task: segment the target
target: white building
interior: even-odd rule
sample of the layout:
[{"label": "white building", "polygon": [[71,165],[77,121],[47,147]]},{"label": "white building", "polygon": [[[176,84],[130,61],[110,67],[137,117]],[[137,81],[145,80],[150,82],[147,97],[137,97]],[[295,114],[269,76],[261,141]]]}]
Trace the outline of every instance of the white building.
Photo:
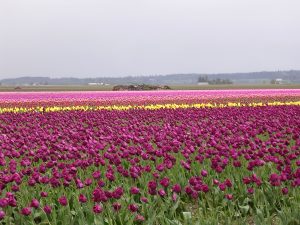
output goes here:
[{"label": "white building", "polygon": [[88,83],[88,85],[92,86],[103,85],[105,84],[103,83]]},{"label": "white building", "polygon": [[209,85],[209,83],[207,82],[198,82],[198,85]]},{"label": "white building", "polygon": [[283,79],[279,78],[275,79],[275,84],[283,84]]}]

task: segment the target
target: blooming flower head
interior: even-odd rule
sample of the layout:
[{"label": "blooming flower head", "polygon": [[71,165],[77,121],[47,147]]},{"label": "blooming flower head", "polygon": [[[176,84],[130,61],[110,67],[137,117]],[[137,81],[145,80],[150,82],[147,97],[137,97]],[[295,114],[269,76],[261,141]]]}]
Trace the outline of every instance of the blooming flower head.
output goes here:
[{"label": "blooming flower head", "polygon": [[34,208],[38,208],[39,206],[40,205],[38,200],[36,199],[32,199],[30,206]]},{"label": "blooming flower head", "polygon": [[157,185],[155,181],[149,181],[148,184],[148,188],[151,189],[156,189]]},{"label": "blooming flower head", "polygon": [[0,207],[3,208],[7,206],[8,206],[9,202],[8,204],[8,199],[6,198],[1,198],[0,201]]},{"label": "blooming flower head", "polygon": [[230,188],[231,186],[232,188],[232,183],[230,179],[226,179],[225,181],[225,185]]},{"label": "blooming flower head", "polygon": [[52,211],[52,210],[51,206],[47,205],[46,204],[43,208],[43,209],[46,214],[50,214]]},{"label": "blooming flower head", "polygon": [[47,197],[48,195],[48,193],[46,192],[41,192],[40,196],[41,194],[41,197]]},{"label": "blooming flower head", "polygon": [[170,180],[169,178],[165,177],[160,181],[160,183],[161,185],[166,188],[169,186]]},{"label": "blooming flower head", "polygon": [[220,183],[219,186],[220,190],[223,191],[226,189],[226,184],[224,183]]},{"label": "blooming flower head", "polygon": [[130,189],[130,193],[134,195],[137,194],[139,194],[140,191],[139,188],[135,187],[131,187]]},{"label": "blooming flower head", "polygon": [[141,202],[148,203],[148,199],[145,197],[141,197],[140,200]]},{"label": "blooming flower head", "polygon": [[269,180],[272,186],[280,186],[281,184],[281,180],[279,175],[274,173],[270,175]]},{"label": "blooming flower head", "polygon": [[137,212],[138,210],[138,206],[135,204],[130,204],[128,207],[128,209],[132,212]]},{"label": "blooming flower head", "polygon": [[5,214],[5,212],[1,210],[0,211],[0,222],[3,218],[4,220]]},{"label": "blooming flower head", "polygon": [[220,182],[216,179],[213,179],[213,184],[215,185],[219,185]]},{"label": "blooming flower head", "polygon": [[117,202],[114,202],[113,205],[113,207],[115,211],[119,211],[121,208],[121,204]]},{"label": "blooming flower head", "polygon": [[164,189],[159,189],[158,192],[158,194],[162,197],[166,196],[166,193]]},{"label": "blooming flower head", "polygon": [[144,221],[145,219],[142,215],[138,214],[135,218],[135,221],[140,222]]},{"label": "blooming flower head", "polygon": [[95,173],[94,171],[92,175],[94,179],[99,179],[101,176],[101,172],[99,171],[95,171]]},{"label": "blooming flower head", "polygon": [[92,179],[88,178],[84,181],[84,183],[86,186],[90,186],[92,183],[93,182]]},{"label": "blooming flower head", "polygon": [[289,190],[287,189],[289,188],[286,187],[282,188],[282,193],[285,195],[287,195]]},{"label": "blooming flower head", "polygon": [[80,194],[78,198],[78,199],[80,203],[84,203],[87,202],[87,198],[86,197],[84,194]]},{"label": "blooming flower head", "polygon": [[203,191],[205,193],[209,192],[209,188],[208,185],[204,184],[201,186],[201,191]]},{"label": "blooming flower head", "polygon": [[205,177],[209,174],[208,173],[206,170],[202,170],[201,173],[202,176]]},{"label": "blooming flower head", "polygon": [[172,200],[175,202],[176,201],[178,196],[177,195],[174,191],[172,195]]},{"label": "blooming flower head", "polygon": [[254,193],[254,189],[252,188],[248,188],[247,191],[249,194],[253,194]]},{"label": "blooming flower head", "polygon": [[94,213],[98,214],[102,212],[103,210],[102,206],[98,204],[96,204],[95,206],[94,204],[93,211]]},{"label": "blooming flower head", "polygon": [[66,206],[68,203],[67,198],[65,196],[61,196],[58,200],[58,201],[62,206]]},{"label": "blooming flower head", "polygon": [[113,198],[118,199],[119,199],[123,196],[124,192],[124,189],[121,187],[117,187],[113,192],[112,194]]},{"label": "blooming flower head", "polygon": [[226,198],[229,200],[232,200],[233,199],[233,195],[231,194],[226,194]]},{"label": "blooming flower head", "polygon": [[26,207],[21,210],[21,214],[27,216],[31,214],[31,209],[28,207]]},{"label": "blooming flower head", "polygon": [[16,192],[19,191],[19,186],[17,185],[13,185],[12,187],[12,191]]},{"label": "blooming flower head", "polygon": [[172,191],[176,193],[180,193],[181,191],[181,186],[179,184],[175,184],[172,188]]}]

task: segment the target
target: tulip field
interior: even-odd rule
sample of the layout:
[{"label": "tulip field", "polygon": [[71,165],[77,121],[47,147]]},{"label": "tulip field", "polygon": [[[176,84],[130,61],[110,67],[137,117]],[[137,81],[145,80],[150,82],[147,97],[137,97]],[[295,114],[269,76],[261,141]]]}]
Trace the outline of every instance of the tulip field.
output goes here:
[{"label": "tulip field", "polygon": [[300,224],[300,89],[281,89],[273,90],[162,91],[136,92],[20,92],[14,93],[0,92],[0,224],[17,224],[81,225],[90,224],[102,225],[153,224],[157,225],[212,224]]}]

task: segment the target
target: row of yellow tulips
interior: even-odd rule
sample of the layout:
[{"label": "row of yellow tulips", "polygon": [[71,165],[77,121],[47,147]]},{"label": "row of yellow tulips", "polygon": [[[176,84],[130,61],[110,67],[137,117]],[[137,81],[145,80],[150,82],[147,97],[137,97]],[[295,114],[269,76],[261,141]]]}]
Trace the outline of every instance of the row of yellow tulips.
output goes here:
[{"label": "row of yellow tulips", "polygon": [[212,108],[235,107],[239,107],[248,106],[253,107],[270,105],[268,106],[276,106],[289,105],[300,106],[300,101],[296,101],[294,102],[274,102],[264,103],[260,102],[252,103],[244,104],[246,103],[239,103],[229,102],[226,104],[207,103],[187,104],[161,104],[139,105],[140,106],[134,105],[122,105],[100,106],[62,106],[40,107],[34,107],[28,108],[22,107],[0,108],[0,113],[4,113],[9,112],[16,113],[33,112],[31,111],[40,112],[49,112],[64,111],[81,110],[85,111],[92,110],[119,110],[142,109],[151,110],[164,109],[168,109],[201,108]]}]

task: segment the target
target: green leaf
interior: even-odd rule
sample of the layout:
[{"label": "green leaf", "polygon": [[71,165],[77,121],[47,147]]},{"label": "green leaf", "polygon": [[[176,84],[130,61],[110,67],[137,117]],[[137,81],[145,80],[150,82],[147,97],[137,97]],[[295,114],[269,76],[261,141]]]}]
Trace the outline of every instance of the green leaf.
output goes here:
[{"label": "green leaf", "polygon": [[192,213],[190,212],[183,212],[183,216],[186,221],[191,220],[192,216]]},{"label": "green leaf", "polygon": [[250,208],[249,205],[244,205],[246,206],[239,206],[239,207],[244,215],[245,214],[249,211]]},{"label": "green leaf", "polygon": [[248,203],[252,201],[250,198],[246,197],[243,202],[243,205],[247,205]]},{"label": "green leaf", "polygon": [[171,215],[173,215],[176,211],[177,207],[178,208],[180,201],[180,199],[178,199],[175,204],[171,209]]},{"label": "green leaf", "polygon": [[37,218],[42,216],[43,214],[43,212],[41,211],[36,211],[34,214],[34,218]]},{"label": "green leaf", "polygon": [[97,225],[103,225],[104,224],[103,219],[98,217],[99,216],[95,216],[94,219],[94,224]]},{"label": "green leaf", "polygon": [[256,208],[256,213],[259,218],[262,219],[264,218],[263,213],[259,208]]},{"label": "green leaf", "polygon": [[171,220],[166,218],[165,220],[167,221],[167,224],[174,225],[182,225],[182,223],[180,221],[176,220]]}]

